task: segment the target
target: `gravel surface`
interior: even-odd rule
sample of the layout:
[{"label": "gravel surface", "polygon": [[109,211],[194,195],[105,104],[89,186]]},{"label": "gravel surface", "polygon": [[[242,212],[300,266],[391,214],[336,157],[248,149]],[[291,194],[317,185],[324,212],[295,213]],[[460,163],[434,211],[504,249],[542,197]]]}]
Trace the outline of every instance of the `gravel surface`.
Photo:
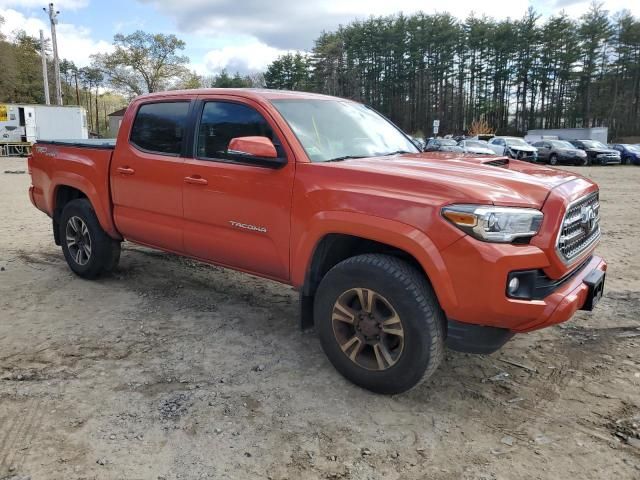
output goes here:
[{"label": "gravel surface", "polygon": [[640,479],[640,248],[640,167],[571,168],[600,182],[604,237],[598,251],[609,260],[606,295],[593,314],[581,312],[567,324],[513,338],[502,351],[486,357],[448,352],[444,363],[430,380],[407,394],[389,397],[371,394],[348,383],[332,369],[313,333],[298,330],[296,292],[285,286],[125,243],[119,270],[113,275],[91,283],[71,274],[53,241],[49,219],[30,205],[27,193],[29,175],[17,173],[26,169],[24,159],[0,159],[0,180],[0,479],[148,479],[253,478],[436,479]]}]

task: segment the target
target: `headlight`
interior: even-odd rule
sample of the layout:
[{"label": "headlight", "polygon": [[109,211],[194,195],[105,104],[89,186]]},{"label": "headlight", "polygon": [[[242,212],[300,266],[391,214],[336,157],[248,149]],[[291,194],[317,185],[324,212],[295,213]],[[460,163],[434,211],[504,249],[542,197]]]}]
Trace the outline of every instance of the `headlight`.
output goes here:
[{"label": "headlight", "polygon": [[453,205],[442,208],[442,215],[448,220],[466,233],[482,241],[502,243],[508,243],[518,238],[528,238],[534,236],[539,230],[543,217],[543,213],[536,209],[492,206],[488,205]]}]

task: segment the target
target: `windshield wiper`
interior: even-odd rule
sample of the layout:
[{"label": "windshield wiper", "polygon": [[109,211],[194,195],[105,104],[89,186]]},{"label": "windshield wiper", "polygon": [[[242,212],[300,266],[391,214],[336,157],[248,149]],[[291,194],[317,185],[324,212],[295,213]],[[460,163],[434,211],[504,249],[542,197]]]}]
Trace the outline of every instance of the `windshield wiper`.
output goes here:
[{"label": "windshield wiper", "polygon": [[348,155],[344,156],[338,157],[331,159],[326,160],[322,163],[335,162],[351,159],[355,159],[366,158],[366,156],[361,156]]}]

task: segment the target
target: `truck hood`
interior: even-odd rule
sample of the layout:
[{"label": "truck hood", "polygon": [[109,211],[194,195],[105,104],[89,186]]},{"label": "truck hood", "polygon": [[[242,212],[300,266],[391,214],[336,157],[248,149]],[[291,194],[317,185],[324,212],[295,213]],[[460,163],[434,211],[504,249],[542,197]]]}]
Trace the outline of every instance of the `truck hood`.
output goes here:
[{"label": "truck hood", "polygon": [[[416,194],[429,194],[429,190],[446,193],[451,202],[461,202],[541,208],[551,190],[562,184],[583,178],[570,172],[536,165],[503,157],[495,157],[464,155],[443,152],[435,153],[409,154],[348,160],[325,165],[347,170],[356,170],[364,174],[357,176],[373,188],[388,188],[389,183],[402,186],[403,191],[411,190]],[[396,181],[388,182],[388,176],[396,177]]]},{"label": "truck hood", "polygon": [[514,145],[512,146],[507,146],[509,149],[517,151],[532,152],[537,152],[537,148],[532,146],[526,145]]},{"label": "truck hood", "polygon": [[465,153],[484,154],[495,155],[494,151],[487,147],[483,147],[467,146],[468,147],[464,147]]},{"label": "truck hood", "polygon": [[620,152],[616,150],[612,149],[594,148],[590,148],[585,150],[587,152],[597,154],[615,154],[619,155]]}]

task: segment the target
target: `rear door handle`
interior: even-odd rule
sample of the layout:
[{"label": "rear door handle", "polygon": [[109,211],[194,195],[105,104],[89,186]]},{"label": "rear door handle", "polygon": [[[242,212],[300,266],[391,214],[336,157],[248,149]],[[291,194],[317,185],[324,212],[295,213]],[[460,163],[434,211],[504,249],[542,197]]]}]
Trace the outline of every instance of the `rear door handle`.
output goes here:
[{"label": "rear door handle", "polygon": [[128,167],[119,167],[116,169],[120,174],[127,175],[133,175],[135,172],[135,170]]},{"label": "rear door handle", "polygon": [[208,181],[205,179],[199,176],[186,176],[184,180],[186,183],[198,185],[208,185]]}]

